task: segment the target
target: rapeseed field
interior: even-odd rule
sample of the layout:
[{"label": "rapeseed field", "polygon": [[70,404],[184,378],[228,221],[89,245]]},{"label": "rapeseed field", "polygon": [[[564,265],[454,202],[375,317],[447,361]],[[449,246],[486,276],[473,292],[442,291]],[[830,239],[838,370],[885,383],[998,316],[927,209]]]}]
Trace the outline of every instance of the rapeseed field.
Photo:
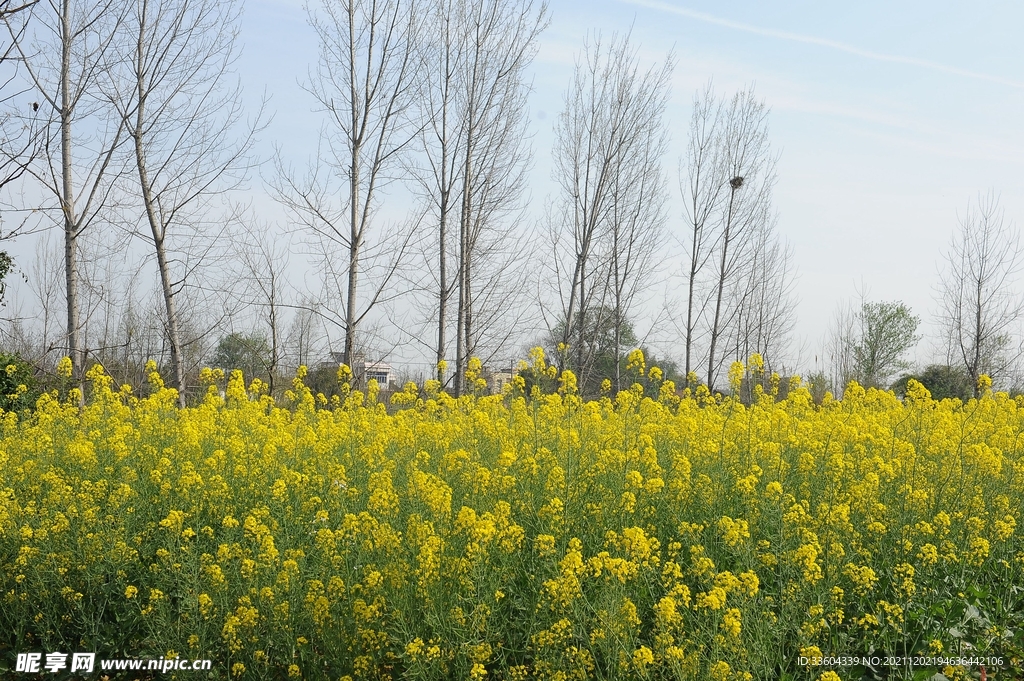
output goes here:
[{"label": "rapeseed field", "polygon": [[596,401],[581,401],[571,372],[557,373],[536,350],[531,370],[560,386],[547,395],[518,377],[505,395],[448,396],[436,381],[409,385],[384,405],[375,385],[328,399],[304,387],[302,368],[282,401],[267,396],[265,385],[205,369],[206,398],[183,410],[154,368],[145,397],[114,385],[98,365],[89,372],[84,405],[77,390],[42,395],[34,412],[2,414],[0,456],[0,672],[15,679],[14,657],[23,651],[92,651],[108,657],[209,658],[212,670],[157,675],[152,678],[577,680],[588,679],[964,679],[1021,677],[1024,661],[1024,542],[1019,528],[1024,497],[1024,399],[993,392],[984,378],[979,400],[937,402],[915,382],[904,397],[851,385],[843,399],[816,404],[798,378],[778,400],[779,379],[761,381],[759,357],[732,368],[733,385],[752,375],[758,384],[750,405],[700,388],[679,390],[634,352],[630,370],[645,383]]}]

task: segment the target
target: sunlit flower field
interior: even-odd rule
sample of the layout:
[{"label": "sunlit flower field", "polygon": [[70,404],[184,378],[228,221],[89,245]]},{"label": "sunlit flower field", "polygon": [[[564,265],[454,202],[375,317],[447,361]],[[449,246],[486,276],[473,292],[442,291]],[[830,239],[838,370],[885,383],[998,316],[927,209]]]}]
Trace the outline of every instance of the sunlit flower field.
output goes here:
[{"label": "sunlit flower field", "polygon": [[[328,400],[303,386],[301,369],[284,400],[272,401],[263,385],[205,370],[206,399],[182,411],[154,370],[144,399],[114,385],[98,366],[90,372],[84,407],[78,393],[43,395],[34,414],[3,413],[0,463],[0,670],[12,670],[16,653],[29,650],[92,651],[111,657],[176,656],[213,659],[213,672],[177,672],[177,678],[287,679],[745,679],[976,678],[985,659],[987,678],[1020,678],[1024,655],[1024,400],[985,389],[979,400],[937,402],[913,382],[903,402],[890,393],[850,386],[843,400],[815,403],[796,379],[783,400],[757,387],[752,404],[671,385],[634,355],[630,368],[647,384],[592,402],[581,401],[568,371],[559,377],[535,351],[532,368],[561,387],[546,395],[517,378],[506,395],[449,397],[432,380],[380,402],[375,386]],[[733,385],[760,368],[755,356],[749,368],[733,366]]]}]

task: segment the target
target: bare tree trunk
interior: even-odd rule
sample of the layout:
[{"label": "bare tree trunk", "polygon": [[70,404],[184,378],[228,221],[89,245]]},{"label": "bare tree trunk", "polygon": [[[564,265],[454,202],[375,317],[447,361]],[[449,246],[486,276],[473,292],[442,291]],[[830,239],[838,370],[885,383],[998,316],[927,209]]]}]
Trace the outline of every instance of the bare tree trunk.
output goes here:
[{"label": "bare tree trunk", "polygon": [[[360,143],[353,143],[352,149],[350,173],[351,177],[350,188],[350,207],[351,211],[349,241],[345,320],[344,363],[354,370],[356,346],[357,308],[357,295],[360,247],[362,240],[362,230],[359,219]],[[353,120],[357,112],[353,111]]]},{"label": "bare tree trunk", "polygon": [[277,296],[280,272],[272,268],[277,264],[271,262],[269,274],[268,318],[271,335],[271,352],[270,363],[268,367],[268,389],[270,394],[274,395],[277,373],[280,367],[281,353],[280,322],[278,309],[281,303]]},{"label": "bare tree trunk", "polygon": [[613,310],[613,336],[614,386],[616,393],[621,390],[621,382],[620,359],[622,343],[621,339],[624,316],[620,283],[620,261],[621,251],[620,217],[618,213],[619,204],[618,185],[616,190],[612,236],[611,270],[612,278]]},{"label": "bare tree trunk", "polygon": [[363,134],[360,124],[360,94],[358,90],[359,80],[357,74],[357,41],[355,37],[356,17],[356,4],[350,1],[347,6],[348,16],[348,60],[350,108],[351,125],[349,138],[350,156],[349,175],[350,179],[349,190],[350,217],[349,234],[348,273],[345,314],[345,335],[343,359],[344,363],[354,370],[355,354],[356,313],[359,255],[362,238],[362,226],[359,221],[360,211],[360,168]]},{"label": "bare tree trunk", "polygon": [[[586,375],[584,369],[584,359],[586,324],[586,314],[589,306],[585,304],[586,296],[586,272],[587,260],[585,257],[581,259],[579,267],[579,278],[580,300],[579,308],[574,336],[577,356],[575,366],[576,371],[582,378]],[[596,322],[594,326],[599,326]]]},{"label": "bare tree trunk", "polygon": [[[467,334],[469,321],[469,276],[470,240],[469,235],[473,206],[473,150],[479,113],[476,106],[478,72],[480,61],[477,55],[473,55],[472,63],[466,76],[466,81],[463,85],[466,95],[464,157],[462,175],[462,202],[461,206],[458,260],[457,349],[455,383],[455,395],[459,396],[467,390],[465,374],[469,358],[469,339]],[[466,26],[462,29],[468,32],[470,27]]]},{"label": "bare tree trunk", "polygon": [[721,243],[721,254],[718,280],[716,290],[716,305],[711,329],[707,383],[709,390],[714,388],[715,351],[720,331],[721,311],[722,300],[727,276],[728,250],[730,243],[733,207],[735,192],[743,184],[743,177],[737,176],[731,183],[731,190],[727,213],[727,217]]},{"label": "bare tree trunk", "polygon": [[65,258],[67,296],[67,327],[68,353],[72,360],[73,374],[80,383],[83,378],[84,358],[79,341],[79,303],[78,298],[79,278],[77,256],[78,222],[75,215],[75,199],[72,150],[72,122],[73,108],[71,96],[70,70],[72,41],[70,0],[62,0],[61,13],[60,132],[61,139],[62,207],[64,216]]},{"label": "bare tree trunk", "polygon": [[445,353],[447,345],[446,335],[447,319],[447,307],[450,294],[449,290],[447,266],[447,229],[448,207],[450,195],[447,189],[447,145],[443,143],[442,152],[442,170],[440,199],[440,216],[438,230],[438,236],[439,252],[438,256],[439,278],[438,305],[437,344],[435,362],[438,381],[443,384],[445,379],[442,363],[445,359]]},{"label": "bare tree trunk", "polygon": [[178,391],[178,402],[181,407],[185,407],[185,388],[184,369],[182,359],[182,346],[178,323],[178,314],[176,309],[175,298],[171,283],[170,272],[162,239],[156,246],[157,261],[161,280],[161,286],[167,318],[167,334],[170,346],[171,368],[175,387]]},{"label": "bare tree trunk", "polygon": [[[469,279],[468,275],[470,251],[469,246],[469,224],[472,212],[472,147],[473,139],[472,123],[470,121],[466,145],[463,173],[462,208],[460,220],[458,274],[457,341],[457,350],[455,384],[455,395],[459,396],[466,390],[465,373],[468,363],[469,341],[467,336],[469,296]],[[473,101],[469,102],[469,110],[473,111]]]},{"label": "bare tree trunk", "polygon": [[177,389],[179,406],[185,407],[185,387],[178,319],[170,270],[164,245],[164,229],[158,217],[147,169],[140,131],[142,127],[144,105],[140,105],[135,137],[135,150],[141,193],[147,220],[151,230],[156,256],[166,317],[166,331],[170,346],[171,368],[173,376],[173,387]]},{"label": "bare tree trunk", "polygon": [[696,265],[698,251],[695,237],[691,254],[690,267],[687,280],[687,309],[684,338],[685,354],[685,376],[690,376],[692,365],[692,353],[695,327],[694,306],[695,287],[699,270]]},{"label": "bare tree trunk", "polygon": [[268,369],[268,383],[269,393],[273,396],[275,387],[277,373],[279,369],[281,354],[281,344],[278,309],[280,303],[276,295],[280,273],[272,270],[269,283],[271,294],[268,303],[268,316],[271,335],[271,360]]},{"label": "bare tree trunk", "polygon": [[968,365],[968,370],[976,398],[980,396],[980,388],[979,384],[981,359],[981,350],[983,338],[983,325],[982,318],[984,306],[983,301],[983,292],[984,282],[982,277],[977,278],[974,304],[975,312],[974,327],[972,336],[973,355]]}]

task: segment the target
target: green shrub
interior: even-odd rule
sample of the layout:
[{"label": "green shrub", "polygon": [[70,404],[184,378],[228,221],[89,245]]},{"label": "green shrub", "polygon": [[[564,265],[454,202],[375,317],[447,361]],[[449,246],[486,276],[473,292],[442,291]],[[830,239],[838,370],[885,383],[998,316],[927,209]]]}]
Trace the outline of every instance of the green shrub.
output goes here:
[{"label": "green shrub", "polygon": [[0,353],[0,407],[5,411],[13,411],[18,412],[33,408],[39,395],[39,390],[33,366],[16,354]]}]

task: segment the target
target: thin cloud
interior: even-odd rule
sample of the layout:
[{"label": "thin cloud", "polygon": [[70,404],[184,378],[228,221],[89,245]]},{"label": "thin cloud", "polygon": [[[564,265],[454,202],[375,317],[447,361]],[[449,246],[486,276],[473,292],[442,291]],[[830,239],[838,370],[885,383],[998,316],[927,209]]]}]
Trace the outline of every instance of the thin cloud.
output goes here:
[{"label": "thin cloud", "polygon": [[670,13],[708,23],[761,36],[823,47],[877,61],[915,66],[947,74],[995,83],[1018,89],[1024,89],[1024,82],[955,67],[924,59],[876,52],[860,48],[836,41],[779,30],[759,27],[714,16],[709,14],[654,0],[618,0],[624,3]]}]

